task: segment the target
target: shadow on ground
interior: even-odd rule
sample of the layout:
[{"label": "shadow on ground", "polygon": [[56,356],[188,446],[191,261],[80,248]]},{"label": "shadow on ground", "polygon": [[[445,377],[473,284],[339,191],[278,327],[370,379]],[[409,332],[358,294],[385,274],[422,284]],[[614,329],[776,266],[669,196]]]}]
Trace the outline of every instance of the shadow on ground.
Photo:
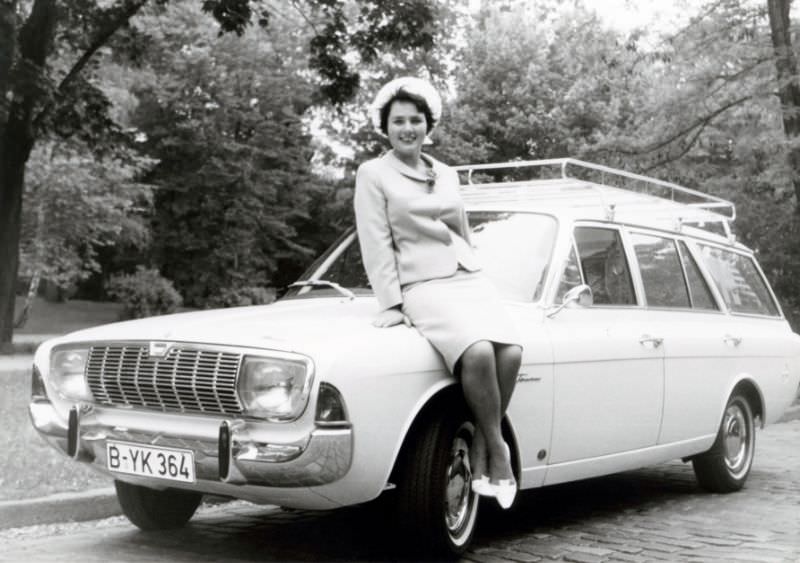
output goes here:
[{"label": "shadow on ground", "polygon": [[[318,560],[343,561],[363,560],[378,561],[397,560],[402,547],[413,543],[415,538],[396,538],[391,519],[380,501],[366,505],[329,512],[272,510],[236,503],[218,513],[202,516],[181,531],[144,533],[131,530],[131,534],[116,541],[144,543],[155,549],[167,549],[170,557],[179,560],[224,558],[234,560]],[[645,511],[674,499],[706,495],[697,487],[690,466],[668,464],[654,468],[557,486],[522,493],[512,511],[503,511],[489,504],[483,505],[473,549],[477,553],[490,544],[494,547],[519,540],[530,540],[531,535],[568,535],[572,524],[583,525],[594,519],[615,515]],[[129,546],[119,545],[125,552]]]}]

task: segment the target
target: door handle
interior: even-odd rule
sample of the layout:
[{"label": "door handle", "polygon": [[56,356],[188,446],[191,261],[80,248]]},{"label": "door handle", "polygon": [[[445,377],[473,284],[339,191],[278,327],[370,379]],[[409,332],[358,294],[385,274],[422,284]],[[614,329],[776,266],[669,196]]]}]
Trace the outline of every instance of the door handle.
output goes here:
[{"label": "door handle", "polygon": [[639,339],[640,344],[646,347],[657,348],[662,345],[664,339],[659,337],[655,337],[645,334]]},{"label": "door handle", "polygon": [[727,334],[723,337],[723,340],[726,344],[730,346],[737,347],[741,344],[743,338],[734,336]]}]

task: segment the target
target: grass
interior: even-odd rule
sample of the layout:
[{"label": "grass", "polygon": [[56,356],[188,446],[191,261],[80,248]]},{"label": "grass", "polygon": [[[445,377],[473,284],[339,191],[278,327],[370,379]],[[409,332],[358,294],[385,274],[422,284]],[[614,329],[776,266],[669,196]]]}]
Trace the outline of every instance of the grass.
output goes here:
[{"label": "grass", "polygon": [[[99,302],[80,300],[71,300],[63,302],[50,302],[38,297],[34,299],[31,314],[23,327],[15,331],[16,334],[63,334],[84,328],[118,321],[121,305],[109,302]],[[18,297],[16,303],[16,311],[20,310],[25,298]]]},{"label": "grass", "polygon": [[[0,355],[0,447],[3,453],[0,457],[0,501],[5,500],[39,497],[59,492],[81,491],[93,488],[110,486],[111,480],[92,470],[87,466],[73,461],[61,454],[44,441],[32,427],[27,410],[30,392],[30,369],[5,366]],[[50,302],[36,298],[30,316],[24,327],[15,331],[15,335],[23,337],[11,349],[12,353],[32,353],[39,343],[35,335],[58,335],[89,327],[116,321],[121,307],[117,304],[76,300],[58,303]],[[23,300],[18,297],[17,308],[21,307]]]},{"label": "grass", "polygon": [[[14,331],[14,342],[10,345],[0,346],[0,354],[32,354],[42,339],[35,336],[59,335],[94,326],[110,323],[119,320],[121,305],[109,302],[97,302],[81,300],[72,300],[64,302],[50,302],[38,297],[34,299],[31,312],[24,326]],[[15,317],[24,304],[24,298],[17,297],[15,305]]]},{"label": "grass", "polygon": [[3,369],[0,358],[0,419],[3,423],[0,427],[0,443],[3,453],[0,457],[0,501],[39,497],[60,492],[82,491],[111,485],[111,480],[83,465],[73,461],[61,454],[44,441],[32,427],[27,411],[30,392],[30,370]]}]

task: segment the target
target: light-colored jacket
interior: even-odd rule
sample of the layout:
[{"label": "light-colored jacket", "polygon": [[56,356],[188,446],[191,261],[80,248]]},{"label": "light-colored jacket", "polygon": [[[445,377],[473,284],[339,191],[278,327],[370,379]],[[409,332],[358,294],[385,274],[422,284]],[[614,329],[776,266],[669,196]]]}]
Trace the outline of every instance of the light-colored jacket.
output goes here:
[{"label": "light-colored jacket", "polygon": [[456,171],[428,156],[422,156],[432,166],[436,177],[431,187],[428,178],[405,164],[390,151],[380,157],[363,163],[357,171],[354,201],[356,223],[363,260],[368,277],[382,310],[403,303],[402,287],[416,282],[452,276],[460,265],[469,272],[480,269],[469,242],[469,228],[465,211],[459,192],[459,181]]}]

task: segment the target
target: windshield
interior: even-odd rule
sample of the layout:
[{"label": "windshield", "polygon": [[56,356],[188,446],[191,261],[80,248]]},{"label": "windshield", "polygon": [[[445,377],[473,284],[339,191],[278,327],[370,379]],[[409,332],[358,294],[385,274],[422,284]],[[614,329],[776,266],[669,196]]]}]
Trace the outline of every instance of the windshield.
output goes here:
[{"label": "windshield", "polygon": [[[504,299],[526,302],[538,301],[541,297],[550,262],[558,225],[553,217],[540,214],[480,211],[468,213],[472,242],[484,275],[495,284]],[[373,294],[362,263],[360,249],[354,230],[330,251],[325,253],[302,279],[316,279],[336,283],[358,295]],[[333,296],[342,294],[329,286],[291,288],[285,298]]]}]

